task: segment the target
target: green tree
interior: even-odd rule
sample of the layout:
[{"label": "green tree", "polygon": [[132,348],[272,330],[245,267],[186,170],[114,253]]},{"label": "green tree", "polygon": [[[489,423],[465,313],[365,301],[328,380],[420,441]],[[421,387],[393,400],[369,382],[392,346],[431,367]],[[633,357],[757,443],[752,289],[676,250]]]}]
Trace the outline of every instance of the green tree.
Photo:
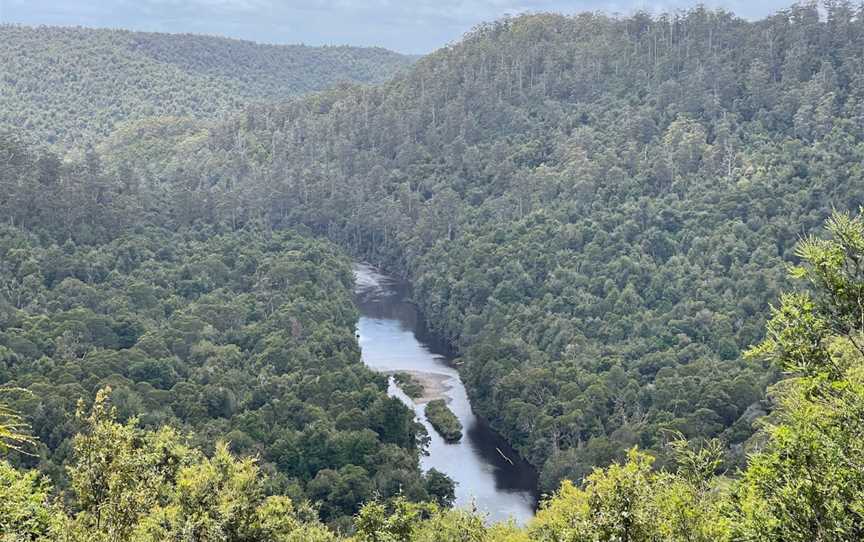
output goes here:
[{"label": "green tree", "polygon": [[828,239],[807,238],[800,244],[797,252],[804,262],[791,270],[793,278],[805,282],[809,288],[803,292],[783,296],[780,307],[773,310],[766,340],[748,352],[751,357],[769,359],[790,376],[774,392],[779,405],[764,430],[768,438],[764,449],[752,456],[737,494],[737,536],[742,540],[765,541],[840,541],[861,539],[864,535],[864,356],[861,349],[864,331],[864,218],[836,212],[827,223]]},{"label": "green tree", "polygon": [[193,452],[181,443],[178,434],[167,427],[155,432],[145,432],[137,428],[137,419],[122,425],[115,420],[115,412],[109,403],[110,387],[98,392],[89,414],[85,413],[83,400],[79,402],[78,414],[85,422],[85,431],[73,439],[74,463],[69,468],[70,482],[80,511],[72,522],[72,531],[91,540],[123,540],[129,538],[141,519],[164,498],[165,491],[177,477],[182,467],[193,460]]},{"label": "green tree", "polygon": [[[20,414],[15,410],[5,401],[0,401],[0,452],[7,452],[11,450],[19,452],[27,453],[26,448],[35,444],[35,441],[29,433],[30,426]],[[13,393],[27,393],[27,390],[11,388],[0,388],[0,397]]]},{"label": "green tree", "polygon": [[[51,504],[53,489],[48,479],[36,471],[20,472],[3,458],[0,462],[0,541],[5,542],[36,542],[52,540],[51,534],[57,526],[62,523],[61,510]],[[21,446],[35,444],[35,440],[25,433],[27,426],[21,420],[20,416],[4,402],[0,402],[0,445],[0,453],[14,451],[23,452]],[[13,390],[5,389],[5,393]]]},{"label": "green tree", "polygon": [[35,471],[21,472],[12,467],[7,461],[3,460],[0,463],[0,542],[47,542],[54,539],[52,534],[58,525],[62,524],[61,510],[51,504],[53,490],[49,480]]}]

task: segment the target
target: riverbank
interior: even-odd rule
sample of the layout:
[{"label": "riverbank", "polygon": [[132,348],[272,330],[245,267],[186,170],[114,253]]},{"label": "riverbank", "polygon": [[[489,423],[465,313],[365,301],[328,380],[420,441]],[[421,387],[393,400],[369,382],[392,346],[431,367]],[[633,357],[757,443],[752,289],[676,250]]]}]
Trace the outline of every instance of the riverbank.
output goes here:
[{"label": "riverbank", "polygon": [[[482,510],[491,522],[514,518],[517,523],[524,524],[533,516],[537,502],[537,474],[531,466],[516,459],[516,454],[500,436],[474,414],[464,384],[446,349],[429,332],[412,301],[410,285],[385,276],[369,266],[358,263],[355,268],[357,286],[355,300],[360,313],[357,328],[357,338],[361,349],[363,362],[372,369],[390,378],[389,393],[414,410],[417,422],[422,423],[430,436],[420,460],[424,472],[433,469],[442,472],[456,482],[456,506]],[[463,428],[461,441],[449,442],[435,430],[425,414],[426,404],[437,399],[444,400]],[[405,389],[399,386],[394,375],[401,374]]]},{"label": "riverbank", "polygon": [[407,374],[417,382],[422,388],[422,393],[411,398],[416,405],[422,405],[434,400],[441,399],[449,402],[449,397],[448,393],[453,387],[451,383],[452,377],[448,375],[437,373],[433,373],[418,371],[405,370],[401,371],[389,371],[384,374],[392,377],[397,373]]}]

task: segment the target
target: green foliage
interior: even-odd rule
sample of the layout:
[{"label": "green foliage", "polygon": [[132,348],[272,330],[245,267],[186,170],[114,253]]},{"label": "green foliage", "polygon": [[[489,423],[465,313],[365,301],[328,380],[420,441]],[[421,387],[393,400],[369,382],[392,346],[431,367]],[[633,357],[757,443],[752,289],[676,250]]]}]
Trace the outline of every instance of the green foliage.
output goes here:
[{"label": "green foliage", "polygon": [[785,271],[800,233],[813,231],[834,209],[855,208],[864,201],[864,135],[858,122],[864,91],[860,77],[863,17],[846,2],[830,2],[821,18],[815,5],[802,4],[760,21],[745,21],[725,12],[697,8],[668,16],[528,15],[478,27],[459,43],[428,56],[390,82],[374,87],[345,86],[277,106],[254,107],[222,124],[179,129],[180,153],[152,152],[133,143],[128,153],[106,152],[103,169],[141,180],[142,199],[153,203],[168,223],[306,227],[337,242],[352,253],[412,280],[416,300],[430,325],[457,350],[473,407],[529,461],[540,468],[545,490],[553,490],[562,478],[581,480],[593,467],[621,459],[634,444],[657,455],[661,466],[672,462],[662,436],[676,430],[691,438],[720,438],[730,444],[737,466],[745,463],[744,444],[753,434],[752,420],[768,406],[760,401],[779,370],[743,360],[742,350],[761,340],[769,304],[788,283]]},{"label": "green foliage", "polygon": [[455,501],[455,482],[446,475],[436,469],[432,468],[425,473],[425,477],[426,489],[431,500],[437,504],[442,508],[448,508],[452,507]]},{"label": "green foliage", "polygon": [[437,508],[433,505],[411,503],[398,497],[389,506],[383,503],[375,502],[369,503],[362,508],[355,521],[357,532],[356,538],[360,542],[401,542],[410,540],[421,521],[437,511]]},{"label": "green foliage", "polygon": [[590,538],[592,533],[597,533],[597,540],[623,540],[635,542],[651,539],[653,528],[658,523],[652,509],[650,496],[651,457],[633,452],[625,465],[612,464],[607,471],[597,471],[586,479],[585,489],[581,490],[566,481],[557,494],[557,502],[552,503],[538,516],[535,528],[537,535],[541,539],[545,537],[544,531],[564,534],[566,539]]},{"label": "green foliage", "polygon": [[225,540],[250,541],[325,541],[334,539],[322,526],[301,524],[290,498],[277,496],[265,497],[263,480],[253,460],[247,459],[239,461],[230,454],[225,444],[219,444],[213,457],[182,469],[177,474],[176,483],[166,504],[152,508],[135,529],[134,540],[158,542],[172,540],[221,541]]},{"label": "green foliage", "polygon": [[846,367],[837,364],[826,343],[829,338],[843,336],[864,356],[861,335],[864,330],[864,265],[861,258],[864,253],[864,224],[860,216],[853,218],[847,213],[834,213],[827,223],[827,230],[833,239],[807,238],[800,243],[795,253],[808,265],[792,267],[791,277],[807,281],[817,295],[815,299],[808,293],[788,294],[781,298],[780,308],[773,309],[766,340],[749,352],[750,357],[766,357],[789,373],[824,377],[832,380],[841,377]]},{"label": "green foliage", "polygon": [[483,517],[474,512],[463,510],[451,510],[441,509],[434,505],[410,503],[402,499],[397,499],[388,504],[373,502],[363,507],[356,519],[357,533],[355,538],[357,542],[501,542],[507,540],[516,541],[517,529],[511,525],[501,525],[489,528],[485,525]]},{"label": "green foliage", "polygon": [[462,426],[459,420],[447,405],[445,399],[437,399],[428,402],[425,407],[425,415],[427,419],[438,433],[448,442],[458,442],[462,437]]},{"label": "green foliage", "polygon": [[772,318],[767,324],[767,339],[747,352],[753,358],[764,357],[773,361],[789,373],[800,373],[812,376],[828,373],[837,376],[837,368],[831,367],[832,362],[822,343],[829,336],[828,322],[818,315],[815,304],[808,293],[788,293],[781,296],[781,307],[772,309]]},{"label": "green foliage", "polygon": [[714,477],[722,467],[724,451],[722,442],[717,439],[710,440],[703,446],[696,449],[679,433],[668,445],[672,449],[677,469],[677,474],[696,486],[703,485]]},{"label": "green foliage", "polygon": [[[25,447],[34,445],[36,441],[29,436],[29,426],[22,416],[16,411],[9,407],[6,402],[0,400],[0,452],[6,452],[10,450],[23,453],[27,453]],[[25,390],[10,388],[0,388],[0,396],[15,392],[20,392]],[[11,357],[12,353],[7,348],[7,355]]]},{"label": "green foliage", "polygon": [[281,100],[298,94],[330,88],[343,81],[376,82],[384,80],[411,63],[413,59],[379,48],[321,47],[267,45],[210,36],[178,35],[80,28],[34,27],[0,24],[0,64],[6,68],[0,78],[0,126],[24,127],[31,142],[81,150],[97,143],[123,123],[153,117],[183,117],[210,119],[235,112],[252,102]]},{"label": "green foliage", "polygon": [[14,469],[6,460],[0,462],[0,539],[4,542],[34,542],[51,540],[50,535],[57,519],[57,510],[52,508],[50,504],[52,489],[47,479],[35,471],[21,472]]},{"label": "green foliage", "polygon": [[415,378],[411,374],[403,372],[399,372],[392,375],[398,385],[407,395],[413,399],[417,399],[423,396],[424,392],[424,386]]},{"label": "green foliage", "polygon": [[[2,467],[9,502],[0,523],[58,539],[326,539],[333,535],[292,502],[315,499],[326,522],[345,531],[354,515],[358,541],[512,540],[849,541],[864,538],[864,275],[864,222],[841,212],[827,222],[831,238],[796,240],[832,213],[864,204],[862,116],[864,16],[843,1],[800,5],[754,23],[702,8],[664,16],[527,15],[480,27],[456,44],[421,60],[413,69],[378,87],[345,86],[284,104],[249,107],[244,114],[216,124],[165,117],[124,126],[99,148],[64,160],[3,134],[0,145],[0,383],[31,390],[10,405],[25,415],[40,443],[36,458],[10,452],[10,464],[47,472],[78,508],[58,510],[43,479]],[[438,473],[419,474],[418,457],[425,438],[411,411],[386,394],[386,379],[362,367],[355,338],[349,262],[329,244],[277,229],[293,229],[328,237],[351,252],[412,279],[417,301],[433,328],[457,349],[472,403],[541,473],[544,489],[559,488],[527,530],[485,524],[476,513],[440,509],[452,501],[452,484]],[[205,55],[146,40],[140,44],[153,57],[219,78],[227,75]],[[807,290],[785,294],[762,333],[769,302],[788,284],[783,270],[797,258],[791,278],[806,281]],[[725,443],[733,466],[748,463],[738,480],[717,476]],[[70,412],[82,396],[91,416],[75,419]],[[748,363],[739,353],[764,338],[750,355],[772,364]],[[109,385],[116,422],[98,391]],[[772,409],[753,439],[752,421]],[[83,128],[84,141],[108,130]],[[94,123],[114,127],[114,113]]]},{"label": "green foliage", "polygon": [[547,541],[572,541],[585,540],[638,542],[643,541],[692,541],[717,542],[730,539],[730,522],[721,515],[724,492],[716,486],[716,481],[706,485],[695,484],[685,476],[652,471],[653,458],[634,449],[629,454],[627,463],[621,464],[616,463],[604,470],[596,470],[587,477],[584,488],[580,489],[567,480],[540,512],[530,527],[532,540]]},{"label": "green foliage", "polygon": [[864,336],[864,268],[860,265],[864,254],[864,218],[836,212],[827,223],[830,239],[808,238],[801,243],[798,252],[804,263],[792,270],[793,277],[806,282],[810,289],[807,293],[784,296],[768,325],[768,338],[749,353],[753,356],[765,356],[794,376],[776,391],[779,407],[765,428],[768,439],[763,449],[752,456],[738,491],[738,539],[758,541],[836,541],[861,539],[864,535],[864,384],[864,357],[860,346]]},{"label": "green foliage", "polygon": [[764,449],[750,458],[748,468],[738,491],[738,506],[737,539],[755,541],[843,541],[860,540],[864,535],[864,463],[862,459],[864,451],[864,376],[860,355],[856,355],[858,365],[842,378],[842,387],[823,397],[813,397],[808,384],[796,385],[784,393],[776,419],[766,430],[769,440]]},{"label": "green foliage", "polygon": [[[768,325],[768,336],[762,344],[751,350],[751,356],[765,356],[791,375],[772,391],[777,405],[759,436],[761,450],[752,455],[740,479],[730,480],[715,475],[722,466],[723,447],[713,440],[695,448],[678,434],[668,446],[677,468],[675,472],[652,469],[653,457],[633,449],[626,464],[615,463],[606,469],[594,469],[580,489],[567,480],[545,505],[527,530],[531,540],[670,541],[853,541],[864,537],[864,463],[864,357],[857,346],[864,330],[859,323],[860,304],[852,302],[864,283],[864,270],[856,264],[864,255],[864,217],[836,213],[827,223],[831,239],[802,241],[799,251],[804,263],[791,270],[794,278],[807,281],[810,290],[806,294],[786,294]],[[812,333],[814,320],[820,322],[817,335]]]},{"label": "green foliage", "polygon": [[99,391],[90,413],[84,419],[84,432],[75,438],[70,473],[74,507],[67,511],[52,494],[50,485],[34,471],[19,474],[6,462],[0,463],[0,495],[4,496],[0,509],[0,531],[3,541],[123,541],[144,542],[148,541],[293,542],[328,542],[336,539],[305,506],[299,510],[284,496],[265,496],[265,478],[254,460],[235,458],[224,444],[217,444],[214,455],[208,458],[195,449],[189,448],[175,431],[165,428],[155,431],[142,430],[132,421],[122,425],[115,420],[115,411],[107,403],[110,390]]},{"label": "green foliage", "polygon": [[[142,517],[164,497],[165,487],[175,481],[181,468],[192,459],[190,450],[181,444],[175,431],[165,427],[156,432],[145,433],[135,427],[137,420],[131,420],[124,425],[114,422],[115,413],[107,404],[110,387],[97,393],[91,412],[84,423],[85,431],[75,437],[72,444],[75,456],[75,464],[69,468],[70,485],[76,496],[76,504],[81,509],[74,522],[74,531],[88,534],[94,540],[119,540],[128,539]],[[83,400],[79,406],[79,416],[83,416]]]},{"label": "green foliage", "polygon": [[[0,382],[30,391],[9,396],[11,404],[25,419],[7,417],[6,427],[20,433],[26,420],[39,443],[26,447],[7,442],[35,455],[13,454],[17,465],[40,468],[62,489],[69,483],[63,469],[74,434],[82,431],[82,421],[73,416],[80,397],[89,405],[100,388],[112,386],[111,399],[118,417],[154,429],[169,425],[193,434],[193,444],[210,452],[215,440],[226,440],[234,454],[261,457],[262,465],[274,475],[267,490],[321,501],[321,515],[327,522],[347,522],[372,495],[388,498],[401,491],[415,500],[446,499],[446,491],[429,494],[427,478],[419,471],[419,454],[427,434],[410,409],[386,395],[386,378],[364,368],[354,336],[357,314],[351,300],[353,281],[349,261],[329,244],[288,233],[253,231],[203,234],[144,228],[94,245],[66,242],[62,247],[17,228],[0,228],[0,261],[4,284],[15,310],[12,320],[0,329],[0,345],[13,362],[0,364]],[[91,441],[94,457],[85,462],[98,473],[125,472],[122,456],[101,457],[98,441],[133,438],[129,432],[114,435],[78,436]],[[132,514],[152,506],[153,494],[145,493],[138,502],[106,501]],[[152,476],[137,480],[122,476],[131,485],[158,483]],[[112,486],[113,480],[87,481],[86,486]],[[136,454],[128,461],[149,460]],[[129,495],[125,487],[117,495]]]}]

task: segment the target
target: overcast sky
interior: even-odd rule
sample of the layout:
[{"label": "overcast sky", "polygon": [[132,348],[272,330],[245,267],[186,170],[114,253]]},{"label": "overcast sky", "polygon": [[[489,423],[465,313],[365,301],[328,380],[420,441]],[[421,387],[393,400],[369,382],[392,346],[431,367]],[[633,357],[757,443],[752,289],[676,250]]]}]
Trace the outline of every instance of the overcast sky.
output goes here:
[{"label": "overcast sky", "polygon": [[[220,35],[271,43],[376,45],[407,53],[425,53],[455,40],[478,23],[526,11],[553,11],[565,13],[600,10],[611,13],[629,13],[640,8],[655,12],[691,6],[698,0],[349,0],[0,0],[0,22],[122,28],[166,32],[188,32]],[[759,18],[793,4],[795,0],[705,0],[704,5],[725,7],[746,18]]]}]

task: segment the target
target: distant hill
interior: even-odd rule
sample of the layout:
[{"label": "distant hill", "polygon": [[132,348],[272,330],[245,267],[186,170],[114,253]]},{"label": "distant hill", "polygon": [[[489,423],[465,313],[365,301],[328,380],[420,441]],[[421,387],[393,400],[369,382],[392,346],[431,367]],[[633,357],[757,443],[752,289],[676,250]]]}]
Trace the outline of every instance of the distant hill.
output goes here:
[{"label": "distant hill", "polygon": [[344,81],[368,83],[386,80],[415,59],[380,48],[283,46],[268,45],[211,36],[162,34],[100,29],[0,25],[0,124],[24,130],[31,142],[79,148],[109,134],[119,122],[155,116],[211,118],[240,109],[250,102],[280,99],[307,92],[325,89]]}]

